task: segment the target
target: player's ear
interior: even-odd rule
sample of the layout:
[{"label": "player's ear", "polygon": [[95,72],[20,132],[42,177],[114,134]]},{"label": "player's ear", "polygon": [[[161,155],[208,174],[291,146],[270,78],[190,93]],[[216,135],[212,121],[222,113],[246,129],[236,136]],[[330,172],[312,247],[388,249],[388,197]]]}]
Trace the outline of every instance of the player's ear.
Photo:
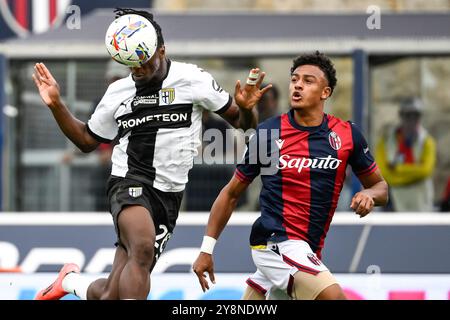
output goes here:
[{"label": "player's ear", "polygon": [[324,88],[321,95],[321,100],[325,100],[330,97],[332,92],[331,87],[328,87],[328,86]]}]

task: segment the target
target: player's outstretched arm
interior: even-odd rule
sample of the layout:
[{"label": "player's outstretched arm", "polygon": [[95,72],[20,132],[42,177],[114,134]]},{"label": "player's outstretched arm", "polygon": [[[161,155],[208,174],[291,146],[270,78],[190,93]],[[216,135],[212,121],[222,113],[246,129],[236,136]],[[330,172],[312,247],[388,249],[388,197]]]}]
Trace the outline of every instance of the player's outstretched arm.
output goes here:
[{"label": "player's outstretched arm", "polygon": [[231,107],[224,113],[221,116],[230,123],[233,127],[245,130],[252,128],[256,128],[258,121],[258,115],[255,107],[264,93],[268,91],[272,86],[271,84],[261,89],[260,88],[265,76],[265,72],[260,72],[260,68],[251,69],[245,85],[242,88],[239,79],[236,83],[233,102]]},{"label": "player's outstretched arm", "polygon": [[89,152],[95,149],[99,143],[87,131],[86,124],[74,117],[62,101],[59,89],[59,85],[51,73],[43,63],[36,63],[32,77],[42,99],[52,112],[55,119],[64,134],[83,152]]},{"label": "player's outstretched arm", "polygon": [[32,77],[35,84],[43,101],[49,108],[62,131],[82,152],[89,152],[95,149],[99,144],[87,131],[85,123],[75,118],[70,112],[61,99],[59,85],[51,73],[43,63],[37,63],[34,68],[34,73]]},{"label": "player's outstretched arm", "polygon": [[205,235],[200,253],[193,265],[193,270],[197,275],[201,287],[204,292],[209,289],[209,285],[204,273],[207,272],[212,283],[215,283],[214,271],[214,267],[212,255],[215,242],[218,238],[225,227],[235,208],[241,194],[244,192],[248,185],[233,177],[230,181],[221,191],[219,195],[216,199],[212,207],[207,226]]},{"label": "player's outstretched arm", "polygon": [[365,216],[371,212],[374,206],[379,206],[386,205],[388,200],[388,185],[383,178],[379,169],[378,169],[370,175],[359,177],[359,179],[365,189],[355,194],[351,202],[351,208],[361,217]]}]

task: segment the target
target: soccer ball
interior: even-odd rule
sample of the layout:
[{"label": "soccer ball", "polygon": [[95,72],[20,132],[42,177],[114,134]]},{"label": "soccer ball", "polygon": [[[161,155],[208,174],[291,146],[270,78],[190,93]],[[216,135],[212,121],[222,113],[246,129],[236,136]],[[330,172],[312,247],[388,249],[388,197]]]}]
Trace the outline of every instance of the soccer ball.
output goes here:
[{"label": "soccer ball", "polygon": [[106,33],[105,40],[105,44],[108,52],[115,61],[130,67],[138,67],[147,62],[155,53],[157,46],[157,36],[156,31],[152,24],[145,18],[136,14],[127,14],[118,18],[111,23]]}]

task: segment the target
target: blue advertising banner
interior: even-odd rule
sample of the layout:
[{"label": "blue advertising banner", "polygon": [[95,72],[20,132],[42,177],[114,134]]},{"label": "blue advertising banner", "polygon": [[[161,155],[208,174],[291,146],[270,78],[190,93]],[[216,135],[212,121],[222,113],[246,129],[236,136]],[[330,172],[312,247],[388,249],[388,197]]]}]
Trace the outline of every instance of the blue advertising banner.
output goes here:
[{"label": "blue advertising banner", "polygon": [[[450,296],[450,258],[447,245],[450,241],[450,216],[435,214],[389,214],[376,213],[361,220],[350,214],[340,214],[334,218],[325,246],[323,262],[329,267],[342,287],[348,299],[403,300],[407,299],[422,300],[426,299],[445,300]],[[29,213],[7,214],[0,215],[0,300],[32,300],[37,291],[51,283],[62,264],[70,261],[78,264],[85,276],[92,280],[106,276],[113,262],[115,235],[110,214],[86,213],[67,214],[49,213],[45,214]],[[255,270],[251,257],[248,242],[249,229],[259,213],[234,214],[216,245],[214,255],[216,284],[204,293],[200,288],[197,278],[191,271],[191,265],[198,255],[208,213],[181,213],[174,234],[152,273],[152,289],[148,298],[152,300],[239,300],[246,286],[245,281]],[[64,299],[78,299],[69,294]]]},{"label": "blue advertising banner", "polygon": [[[390,273],[450,273],[450,256],[447,251],[450,241],[450,217],[437,214],[415,215],[398,215],[374,213],[371,218],[359,219],[352,215],[337,215],[334,219],[327,237],[323,254],[323,261],[333,273],[371,273],[375,272]],[[0,268],[12,268],[19,266],[25,273],[42,272],[56,272],[65,262],[74,262],[79,264],[83,271],[90,273],[108,272],[114,256],[114,243],[116,239],[110,214],[0,214]],[[190,272],[190,268],[198,253],[208,215],[203,213],[195,214],[181,213],[175,230],[155,268],[155,272],[166,273]],[[235,214],[218,241],[214,255],[216,272],[229,273],[251,273],[255,271],[248,242],[251,225],[258,214]]]},{"label": "blue advertising banner", "polygon": [[[450,216],[435,214],[374,214],[361,220],[350,214],[340,214],[334,218],[326,242],[323,261],[333,273],[343,289],[348,299],[403,300],[408,299],[421,300],[425,299],[446,300],[450,295],[450,258],[447,245],[450,241]],[[37,291],[51,283],[62,264],[69,262],[77,263],[86,277],[92,280],[106,276],[113,262],[115,235],[110,214],[87,213],[67,214],[54,213],[38,214],[23,213],[13,214],[0,214],[0,300],[32,300]],[[152,273],[152,289],[148,298],[154,300],[181,300],[240,299],[245,289],[247,277],[255,271],[248,244],[248,236],[252,222],[258,217],[258,213],[234,214],[217,243],[214,255],[216,284],[204,293],[200,288],[197,278],[191,271],[191,266],[197,255],[207,219],[208,213],[181,213],[174,234]],[[63,299],[78,299],[69,294]]]}]

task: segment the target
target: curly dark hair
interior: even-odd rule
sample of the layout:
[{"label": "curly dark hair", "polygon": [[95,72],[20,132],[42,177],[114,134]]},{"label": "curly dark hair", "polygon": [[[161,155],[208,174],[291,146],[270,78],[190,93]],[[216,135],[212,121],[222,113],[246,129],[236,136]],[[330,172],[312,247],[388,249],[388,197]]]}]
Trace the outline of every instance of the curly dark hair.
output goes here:
[{"label": "curly dark hair", "polygon": [[163,44],[164,46],[164,39],[162,33],[161,27],[159,25],[154,19],[153,14],[147,11],[141,10],[137,10],[129,8],[117,8],[113,11],[116,15],[116,19],[124,15],[130,14],[134,14],[139,15],[147,19],[154,27],[156,31],[157,37],[157,43],[158,41],[157,47],[160,48]]},{"label": "curly dark hair", "polygon": [[331,89],[331,94],[332,94],[336,85],[337,81],[336,75],[336,71],[332,62],[327,56],[317,50],[315,53],[310,54],[306,54],[299,56],[293,60],[293,65],[291,68],[291,75],[299,66],[306,65],[313,65],[319,67],[324,73],[328,81],[328,84]]}]

